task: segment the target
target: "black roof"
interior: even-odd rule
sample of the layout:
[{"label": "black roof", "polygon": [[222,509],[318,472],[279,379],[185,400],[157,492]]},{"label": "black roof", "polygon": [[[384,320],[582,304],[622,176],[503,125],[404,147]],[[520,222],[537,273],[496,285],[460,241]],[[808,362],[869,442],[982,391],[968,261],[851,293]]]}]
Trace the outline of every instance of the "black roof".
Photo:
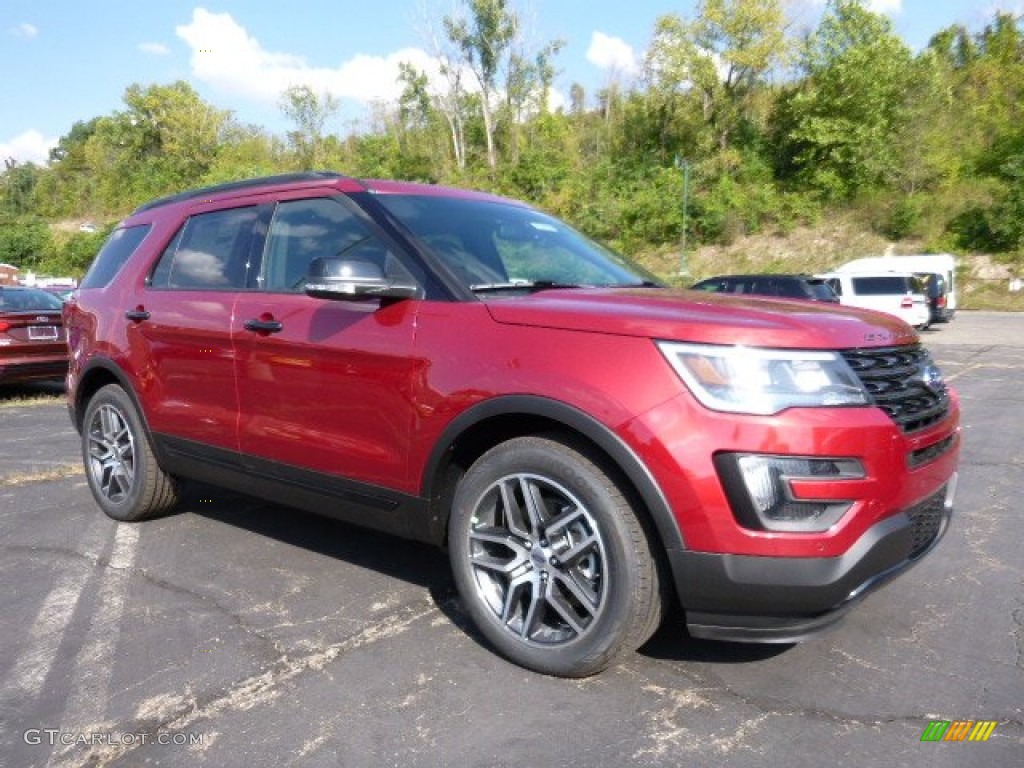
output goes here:
[{"label": "black roof", "polygon": [[751,273],[747,274],[730,274],[716,275],[706,279],[710,280],[723,279],[748,279],[771,278],[797,279],[804,280],[819,280],[821,279],[811,274],[799,273]]},{"label": "black roof", "polygon": [[281,184],[293,182],[323,180],[344,178],[344,174],[328,171],[308,171],[255,178],[219,184],[191,190],[164,197],[146,203],[133,210],[134,214],[173,203],[185,201],[205,196],[277,184]]}]

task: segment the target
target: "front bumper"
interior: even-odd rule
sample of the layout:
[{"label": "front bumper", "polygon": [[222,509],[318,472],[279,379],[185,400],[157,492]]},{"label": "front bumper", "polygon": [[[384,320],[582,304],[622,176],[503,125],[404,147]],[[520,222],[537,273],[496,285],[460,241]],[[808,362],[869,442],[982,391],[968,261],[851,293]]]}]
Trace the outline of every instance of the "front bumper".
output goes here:
[{"label": "front bumper", "polygon": [[796,643],[837,623],[852,606],[923,558],[942,538],[951,520],[957,477],[954,473],[948,484],[934,495],[907,510],[888,517],[869,528],[849,550],[839,557],[801,558],[752,556],[684,551],[669,552],[679,598],[686,611],[688,632],[694,637],[743,642]]}]

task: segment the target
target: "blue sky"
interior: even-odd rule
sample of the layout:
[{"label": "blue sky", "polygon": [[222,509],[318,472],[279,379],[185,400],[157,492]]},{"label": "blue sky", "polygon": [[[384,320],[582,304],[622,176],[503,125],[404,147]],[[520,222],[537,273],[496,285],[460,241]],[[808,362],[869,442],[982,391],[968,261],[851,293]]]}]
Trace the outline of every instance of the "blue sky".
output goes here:
[{"label": "blue sky", "polygon": [[[440,18],[459,6],[458,0],[295,0],[161,0],[157,2],[114,0],[0,0],[0,158],[42,162],[50,146],[77,122],[123,108],[121,98],[127,85],[188,81],[208,103],[232,111],[239,120],[282,133],[288,127],[278,108],[279,93],[290,84],[308,84],[318,91],[330,91],[341,99],[342,108],[327,129],[344,133],[367,120],[369,102],[394,99],[398,61],[411,61],[426,69],[431,59],[430,28],[440,29]],[[554,89],[564,95],[578,81],[591,95],[614,79],[628,84],[635,75],[657,17],[669,13],[691,16],[695,0],[513,0],[535,46],[559,38],[566,44],[555,62],[560,71]],[[937,31],[958,21],[976,32],[1000,10],[1024,13],[1024,0],[866,0],[874,10],[891,16],[898,34],[917,50]],[[791,0],[791,18],[798,27],[812,27],[825,0]]]}]

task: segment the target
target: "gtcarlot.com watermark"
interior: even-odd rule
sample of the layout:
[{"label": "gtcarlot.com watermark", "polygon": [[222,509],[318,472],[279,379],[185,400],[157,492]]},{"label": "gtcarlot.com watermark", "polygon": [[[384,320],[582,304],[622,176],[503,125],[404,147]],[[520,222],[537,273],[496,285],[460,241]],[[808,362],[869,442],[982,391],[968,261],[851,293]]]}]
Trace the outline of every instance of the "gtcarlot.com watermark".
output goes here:
[{"label": "gtcarlot.com watermark", "polygon": [[204,733],[173,732],[159,732],[155,733],[143,732],[74,732],[51,728],[33,728],[23,731],[23,741],[29,745],[66,746],[102,746],[135,747],[148,745],[199,746],[203,745]]}]

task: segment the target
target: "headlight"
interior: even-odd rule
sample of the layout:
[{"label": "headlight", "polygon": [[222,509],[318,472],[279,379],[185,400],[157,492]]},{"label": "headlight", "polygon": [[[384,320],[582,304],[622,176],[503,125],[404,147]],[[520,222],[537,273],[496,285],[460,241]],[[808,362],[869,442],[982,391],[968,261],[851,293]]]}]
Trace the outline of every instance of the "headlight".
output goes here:
[{"label": "headlight", "polygon": [[701,403],[712,410],[760,415],[771,415],[791,407],[863,405],[870,403],[867,393],[857,377],[839,354],[833,352],[769,349],[735,346],[716,346],[660,341],[658,346],[670,364]]}]

